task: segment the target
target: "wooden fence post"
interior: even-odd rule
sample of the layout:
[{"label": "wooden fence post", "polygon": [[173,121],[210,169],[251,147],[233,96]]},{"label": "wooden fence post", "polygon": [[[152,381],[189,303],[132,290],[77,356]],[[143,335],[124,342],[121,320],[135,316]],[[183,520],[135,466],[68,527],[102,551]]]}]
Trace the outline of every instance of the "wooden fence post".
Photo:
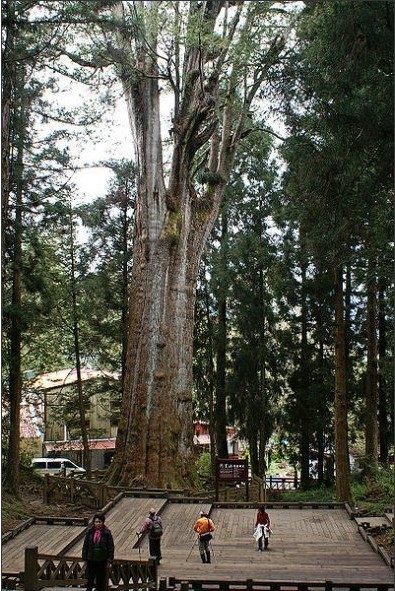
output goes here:
[{"label": "wooden fence post", "polygon": [[74,476],[71,476],[70,481],[70,501],[72,505],[74,503],[75,493],[75,480]]},{"label": "wooden fence post", "polygon": [[38,546],[29,546],[25,548],[25,560],[24,583],[24,587],[25,591],[38,591],[38,577],[37,573],[38,551]]},{"label": "wooden fence post", "polygon": [[43,497],[43,503],[45,504],[49,504],[48,493],[49,479],[49,475],[45,473],[44,478]]}]

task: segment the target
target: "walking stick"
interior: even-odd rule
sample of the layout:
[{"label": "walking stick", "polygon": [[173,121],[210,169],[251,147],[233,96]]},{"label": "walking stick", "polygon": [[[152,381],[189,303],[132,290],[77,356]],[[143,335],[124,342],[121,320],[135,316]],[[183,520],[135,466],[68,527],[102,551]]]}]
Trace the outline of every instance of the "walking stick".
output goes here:
[{"label": "walking stick", "polygon": [[139,559],[140,564],[141,562],[141,558],[140,541],[140,536],[139,532],[136,532],[136,534],[138,538],[138,545]]},{"label": "walking stick", "polygon": [[186,559],[186,563],[187,562],[190,556],[195,545],[198,540],[198,536],[194,541],[194,542]]}]

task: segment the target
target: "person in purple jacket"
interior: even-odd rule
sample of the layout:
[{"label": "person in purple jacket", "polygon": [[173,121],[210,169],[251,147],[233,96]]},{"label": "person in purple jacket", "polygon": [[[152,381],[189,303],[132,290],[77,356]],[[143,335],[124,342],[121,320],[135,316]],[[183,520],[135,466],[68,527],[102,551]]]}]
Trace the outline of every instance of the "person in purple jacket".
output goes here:
[{"label": "person in purple jacket", "polygon": [[161,552],[161,538],[163,531],[163,526],[161,518],[156,512],[154,508],[151,508],[148,516],[145,520],[139,532],[136,534],[140,536],[146,532],[148,532],[149,544],[149,548],[150,556],[156,557],[159,565],[162,557]]}]

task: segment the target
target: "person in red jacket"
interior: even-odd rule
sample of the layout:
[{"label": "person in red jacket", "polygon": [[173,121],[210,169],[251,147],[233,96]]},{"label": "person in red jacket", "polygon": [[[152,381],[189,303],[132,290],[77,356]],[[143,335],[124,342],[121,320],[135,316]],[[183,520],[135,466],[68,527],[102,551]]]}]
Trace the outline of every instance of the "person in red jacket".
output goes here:
[{"label": "person in red jacket", "polygon": [[261,506],[258,510],[255,526],[256,528],[259,524],[261,527],[262,534],[258,541],[258,551],[263,551],[262,542],[264,539],[264,549],[268,549],[269,538],[264,536],[264,526],[266,526],[269,530],[271,525],[270,521],[270,517],[266,511],[265,506]]},{"label": "person in red jacket", "polygon": [[200,518],[196,521],[193,527],[194,531],[198,533],[199,537],[198,540],[199,550],[201,557],[203,563],[211,563],[211,554],[209,548],[209,543],[212,537],[210,532],[214,532],[215,528],[213,521],[208,517],[208,514],[203,511],[200,514]]}]

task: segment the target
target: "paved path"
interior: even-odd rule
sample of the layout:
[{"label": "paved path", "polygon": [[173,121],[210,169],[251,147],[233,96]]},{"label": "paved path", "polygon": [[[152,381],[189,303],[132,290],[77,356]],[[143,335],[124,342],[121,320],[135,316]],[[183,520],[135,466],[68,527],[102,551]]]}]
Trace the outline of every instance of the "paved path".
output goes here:
[{"label": "paved path", "polygon": [[[273,532],[268,551],[260,553],[252,536],[256,511],[249,508],[214,508],[211,515],[217,528],[213,542],[213,564],[201,564],[192,526],[201,509],[208,510],[211,506],[192,503],[183,504],[159,499],[124,498],[108,512],[106,522],[113,533],[116,547],[115,558],[135,559],[148,557],[148,539],[142,539],[139,550],[132,547],[137,541],[136,533],[152,505],[161,512],[164,525],[162,544],[163,559],[159,569],[159,576],[175,578],[240,580],[249,578],[258,581],[329,581],[338,582],[393,583],[393,572],[361,537],[356,523],[350,519],[346,511],[339,509],[270,509]],[[40,552],[46,553],[50,543],[53,552],[61,552],[62,538],[65,545],[70,543],[72,536],[80,534],[81,528],[74,526],[49,526],[33,525],[3,545],[3,572],[23,570],[24,546],[37,542]],[[78,540],[66,555],[80,557],[82,542]]]}]

